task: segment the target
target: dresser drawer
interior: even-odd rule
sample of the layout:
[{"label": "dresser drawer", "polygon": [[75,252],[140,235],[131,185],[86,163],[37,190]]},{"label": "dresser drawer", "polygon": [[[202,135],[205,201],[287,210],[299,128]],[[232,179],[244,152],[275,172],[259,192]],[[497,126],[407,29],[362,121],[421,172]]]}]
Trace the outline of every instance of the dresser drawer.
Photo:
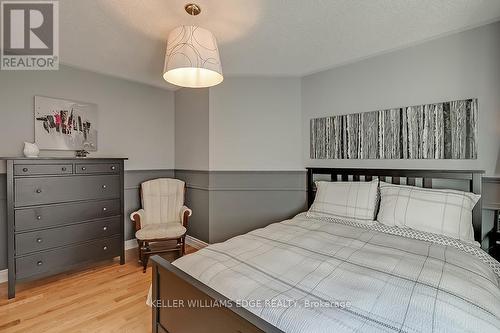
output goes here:
[{"label": "dresser drawer", "polygon": [[73,174],[73,164],[33,164],[31,165],[14,165],[14,176],[35,175],[56,175]]},{"label": "dresser drawer", "polygon": [[119,215],[121,214],[120,199],[113,199],[111,200],[104,200],[53,205],[19,209],[15,210],[15,232],[28,231],[34,229],[44,228],[74,223]]},{"label": "dresser drawer", "polygon": [[120,226],[121,216],[114,218],[78,224],[24,233],[15,234],[16,255],[21,255],[29,253],[67,245],[79,242],[87,241],[99,238],[111,237],[120,233]]},{"label": "dresser drawer", "polygon": [[86,174],[107,173],[119,173],[120,171],[120,164],[118,163],[86,163],[84,164],[76,164],[75,167],[75,173],[80,174]]},{"label": "dresser drawer", "polygon": [[38,275],[46,275],[65,270],[84,263],[99,260],[116,257],[120,255],[121,243],[121,237],[115,237],[111,238],[95,240],[90,242],[80,244],[41,252],[21,257],[16,258],[16,279],[26,278]]},{"label": "dresser drawer", "polygon": [[120,198],[120,175],[101,175],[99,176],[79,176],[57,177],[33,178],[21,178],[15,179],[15,206],[17,207],[64,202],[93,199],[105,199]]}]

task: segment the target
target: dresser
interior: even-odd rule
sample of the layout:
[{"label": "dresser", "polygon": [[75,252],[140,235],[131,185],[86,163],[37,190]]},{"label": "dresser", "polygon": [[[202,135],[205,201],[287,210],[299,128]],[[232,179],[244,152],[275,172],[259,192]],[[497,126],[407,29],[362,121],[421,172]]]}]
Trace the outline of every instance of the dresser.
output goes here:
[{"label": "dresser", "polygon": [[120,264],[124,263],[124,158],[83,158],[79,159],[55,158],[1,158],[7,161],[7,188],[8,294],[9,298],[15,297],[15,286],[17,281],[30,280],[51,275],[103,260],[120,256]]}]

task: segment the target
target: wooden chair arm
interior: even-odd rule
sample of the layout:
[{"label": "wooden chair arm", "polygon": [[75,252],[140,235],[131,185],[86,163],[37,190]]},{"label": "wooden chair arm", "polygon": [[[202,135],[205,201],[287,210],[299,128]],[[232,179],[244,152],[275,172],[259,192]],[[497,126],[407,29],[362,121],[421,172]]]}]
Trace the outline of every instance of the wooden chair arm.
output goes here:
[{"label": "wooden chair arm", "polygon": [[189,217],[192,215],[192,210],[185,206],[183,206],[181,210],[181,217],[182,223],[185,228],[187,228],[188,224]]},{"label": "wooden chair arm", "polygon": [[131,212],[130,219],[135,223],[135,227],[136,231],[139,231],[141,228],[141,222],[145,221],[144,220],[145,213],[143,209],[141,209],[132,213]]}]

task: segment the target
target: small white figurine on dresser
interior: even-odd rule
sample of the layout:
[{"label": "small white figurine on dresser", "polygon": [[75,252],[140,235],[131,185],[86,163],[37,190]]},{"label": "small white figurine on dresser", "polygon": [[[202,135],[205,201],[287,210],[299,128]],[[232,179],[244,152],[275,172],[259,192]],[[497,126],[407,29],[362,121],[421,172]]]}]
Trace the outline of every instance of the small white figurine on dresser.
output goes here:
[{"label": "small white figurine on dresser", "polygon": [[40,151],[38,147],[35,143],[24,142],[24,148],[23,152],[25,157],[31,157],[35,158],[39,156]]}]

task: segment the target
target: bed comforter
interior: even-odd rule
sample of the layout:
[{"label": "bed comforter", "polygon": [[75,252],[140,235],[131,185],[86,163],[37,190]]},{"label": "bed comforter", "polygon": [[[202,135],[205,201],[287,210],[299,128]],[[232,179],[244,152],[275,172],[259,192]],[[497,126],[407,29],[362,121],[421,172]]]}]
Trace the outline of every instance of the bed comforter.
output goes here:
[{"label": "bed comforter", "polygon": [[214,244],[175,261],[174,265],[285,332],[500,332],[500,294],[499,283],[500,265],[483,251],[472,245],[434,235],[387,227],[377,224],[370,226],[352,221],[327,218],[308,218],[303,214],[289,220],[273,224],[218,244]]}]

